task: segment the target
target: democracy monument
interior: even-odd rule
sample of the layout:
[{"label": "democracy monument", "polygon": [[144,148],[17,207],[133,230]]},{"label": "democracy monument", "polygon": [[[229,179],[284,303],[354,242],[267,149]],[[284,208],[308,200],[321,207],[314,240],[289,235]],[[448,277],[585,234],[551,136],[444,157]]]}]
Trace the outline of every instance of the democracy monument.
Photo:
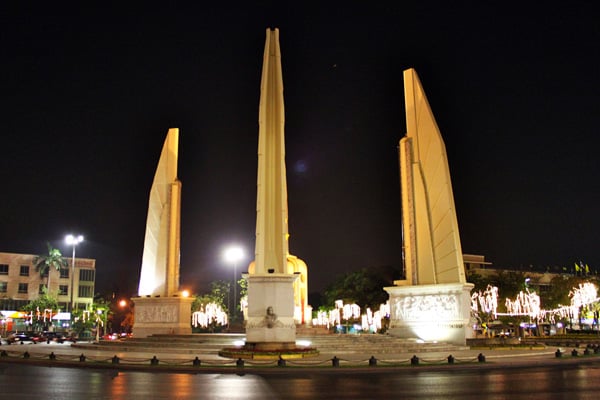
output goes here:
[{"label": "democracy monument", "polygon": [[263,61],[259,110],[258,169],[257,176],[257,205],[255,259],[251,264],[246,278],[248,283],[248,308],[246,326],[246,348],[261,350],[269,349],[280,350],[295,349],[296,327],[295,310],[299,308],[300,318],[304,321],[304,314],[310,311],[307,305],[306,264],[289,254],[288,212],[285,158],[285,142],[284,127],[285,123],[282,72],[278,29],[267,29]]},{"label": "democracy monument", "polygon": [[[444,342],[463,345],[471,335],[470,316],[470,292],[473,285],[466,282],[460,239],[447,157],[443,140],[416,72],[408,68],[404,73],[407,134],[400,141],[399,151],[403,240],[404,279],[394,281],[394,286],[383,288],[390,295],[390,323],[388,334],[402,338]],[[307,266],[301,259],[289,253],[288,213],[285,152],[283,83],[278,29],[266,29],[259,109],[259,123],[255,257],[244,276],[248,283],[248,308],[245,314],[246,343],[243,349],[250,351],[295,351],[296,326],[311,321],[312,310],[307,301]],[[138,295],[133,300],[135,304],[135,321],[133,332],[137,338],[157,334],[191,334],[191,299],[179,293],[179,267],[181,182],[177,179],[178,129],[170,129],[164,144],[150,193],[146,231]]]},{"label": "democracy monument", "polygon": [[178,143],[179,130],[175,128],[168,130],[150,192],[138,296],[132,299],[135,305],[135,321],[132,334],[137,337],[144,337],[156,334],[191,334],[191,305],[194,299],[183,296],[179,289],[180,263],[180,239],[181,183],[177,177]]},{"label": "democracy monument", "polygon": [[470,293],[474,285],[466,282],[462,252],[448,162],[444,143],[416,72],[412,68],[404,71],[405,100],[407,132],[405,137],[401,139],[399,147],[403,241],[403,256],[406,279],[394,281],[394,286],[384,288],[390,296],[390,334],[406,338],[416,338],[426,341],[437,341],[463,345],[472,334],[470,319],[471,298]]}]

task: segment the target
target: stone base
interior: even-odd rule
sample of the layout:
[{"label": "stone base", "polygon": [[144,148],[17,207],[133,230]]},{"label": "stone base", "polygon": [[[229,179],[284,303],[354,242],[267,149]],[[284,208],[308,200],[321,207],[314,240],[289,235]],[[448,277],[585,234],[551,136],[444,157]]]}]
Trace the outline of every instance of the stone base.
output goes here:
[{"label": "stone base", "polygon": [[280,348],[281,344],[273,344],[273,349],[269,344],[267,348],[256,348],[252,346],[234,347],[224,348],[219,351],[219,356],[227,358],[238,359],[269,360],[279,360],[298,359],[310,357],[314,357],[319,355],[319,351],[314,348],[297,346],[293,344],[284,348]]},{"label": "stone base", "polygon": [[258,342],[256,343],[250,343],[246,344],[243,348],[248,351],[276,351],[295,350],[297,347],[295,342]]},{"label": "stone base", "polygon": [[295,345],[296,329],[294,318],[294,293],[293,284],[298,275],[286,274],[273,274],[255,274],[247,275],[248,285],[248,318],[246,322],[246,343],[250,346],[258,346],[265,344],[283,346],[287,344]]},{"label": "stone base", "polygon": [[388,331],[390,335],[408,339],[418,339],[428,342],[442,342],[460,345],[466,345],[466,339],[473,337],[473,331],[470,321],[471,300],[470,293],[474,285],[469,283],[465,284],[457,283],[453,284],[403,286],[384,287],[384,290],[390,294],[390,326]]},{"label": "stone base", "polygon": [[192,298],[178,297],[137,297],[132,299],[135,305],[135,316],[133,330],[133,337],[142,338],[158,334],[167,334],[186,335],[192,333],[191,322],[191,310]]}]

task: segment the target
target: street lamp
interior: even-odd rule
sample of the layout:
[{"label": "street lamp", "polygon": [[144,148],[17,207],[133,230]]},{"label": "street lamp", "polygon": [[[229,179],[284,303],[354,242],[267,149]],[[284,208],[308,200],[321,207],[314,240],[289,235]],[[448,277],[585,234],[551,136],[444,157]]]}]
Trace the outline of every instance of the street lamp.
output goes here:
[{"label": "street lamp", "polygon": [[72,253],[72,257],[71,280],[71,291],[70,295],[71,309],[71,313],[73,312],[74,304],[74,286],[75,264],[75,249],[77,244],[81,243],[84,239],[82,235],[75,236],[70,234],[65,237],[65,241],[68,245],[72,245],[73,250]]},{"label": "street lamp", "polygon": [[99,307],[96,311],[96,342],[99,342],[100,336],[100,327],[102,323],[102,319],[103,309],[99,309]]},{"label": "street lamp", "polygon": [[232,263],[234,268],[233,292],[234,292],[233,312],[233,316],[237,315],[235,312],[237,304],[237,292],[236,288],[237,270],[237,263],[244,258],[244,250],[239,246],[230,246],[225,250],[224,255],[225,260],[229,263]]}]

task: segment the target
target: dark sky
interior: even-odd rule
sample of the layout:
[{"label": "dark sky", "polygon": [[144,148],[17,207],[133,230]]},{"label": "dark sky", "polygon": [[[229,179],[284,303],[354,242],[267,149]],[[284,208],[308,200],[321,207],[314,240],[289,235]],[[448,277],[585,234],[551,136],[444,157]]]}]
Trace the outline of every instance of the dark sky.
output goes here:
[{"label": "dark sky", "polygon": [[82,233],[86,238],[76,255],[97,259],[97,291],[137,292],[149,191],[167,129],[180,128],[179,176],[183,184],[181,264],[182,285],[201,292],[215,279],[232,279],[233,268],[222,260],[223,247],[233,242],[244,246],[248,255],[244,265],[253,259],[255,218],[259,88],[266,27],[279,27],[285,90],[290,252],[306,261],[309,269],[309,292],[320,291],[340,273],[361,268],[402,264],[397,142],[405,133],[402,70],[416,68],[446,142],[464,253],[482,254],[498,267],[568,265],[580,260],[600,270],[598,130],[600,123],[599,15],[593,2],[574,2],[530,8],[503,2],[466,8],[448,2],[379,6],[363,2],[329,2],[317,7],[271,6],[267,1],[245,6],[176,6],[157,9],[32,7],[20,5],[0,6],[0,129],[2,140],[0,162],[0,251],[42,254],[48,241],[69,256],[71,249],[62,242],[66,233]]}]

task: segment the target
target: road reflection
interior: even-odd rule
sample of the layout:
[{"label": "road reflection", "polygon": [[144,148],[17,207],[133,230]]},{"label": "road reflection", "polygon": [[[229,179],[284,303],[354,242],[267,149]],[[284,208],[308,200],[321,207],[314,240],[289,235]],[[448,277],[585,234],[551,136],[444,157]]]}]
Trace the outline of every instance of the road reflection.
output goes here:
[{"label": "road reflection", "polygon": [[529,400],[564,399],[596,399],[600,389],[600,368],[594,364],[575,366],[570,365],[547,367],[498,370],[471,370],[421,371],[402,369],[391,372],[382,370],[377,373],[358,373],[347,370],[317,372],[298,369],[272,374],[255,375],[215,374],[180,374],[156,372],[115,372],[111,370],[78,369],[39,367],[24,365],[0,364],[0,386],[2,390],[2,398],[27,399],[111,399],[120,400],[145,399],[306,399],[328,398],[353,399],[393,398],[412,399],[525,399]]}]

